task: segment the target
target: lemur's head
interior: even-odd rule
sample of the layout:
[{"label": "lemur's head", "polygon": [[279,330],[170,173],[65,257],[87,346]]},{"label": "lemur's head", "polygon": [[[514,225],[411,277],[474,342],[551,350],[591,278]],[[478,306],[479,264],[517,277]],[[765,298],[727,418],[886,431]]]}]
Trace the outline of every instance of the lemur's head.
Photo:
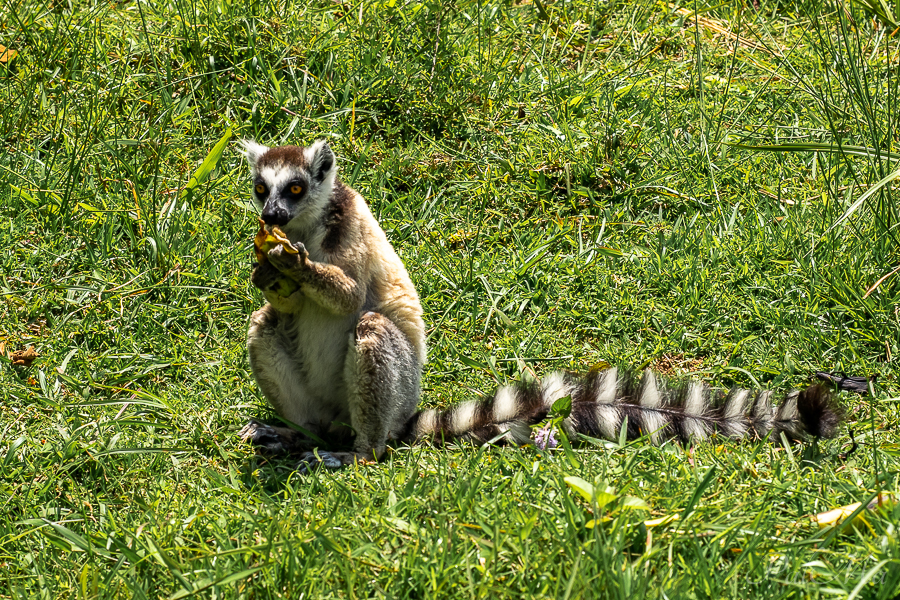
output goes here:
[{"label": "lemur's head", "polygon": [[261,217],[265,223],[283,227],[299,216],[318,214],[331,195],[337,171],[337,166],[334,154],[326,141],[320,140],[308,147],[286,146],[270,148],[245,139],[242,143],[243,154],[250,164],[253,177],[253,196],[262,210]]}]

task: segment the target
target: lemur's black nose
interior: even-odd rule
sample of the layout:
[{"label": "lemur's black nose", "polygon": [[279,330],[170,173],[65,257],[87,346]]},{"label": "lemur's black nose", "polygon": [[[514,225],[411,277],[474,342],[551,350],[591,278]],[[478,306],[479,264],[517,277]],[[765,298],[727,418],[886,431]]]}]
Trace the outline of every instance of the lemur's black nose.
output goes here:
[{"label": "lemur's black nose", "polygon": [[290,219],[288,212],[285,208],[277,205],[271,206],[267,204],[264,208],[261,217],[264,222],[269,225],[275,225],[282,226],[287,224]]}]

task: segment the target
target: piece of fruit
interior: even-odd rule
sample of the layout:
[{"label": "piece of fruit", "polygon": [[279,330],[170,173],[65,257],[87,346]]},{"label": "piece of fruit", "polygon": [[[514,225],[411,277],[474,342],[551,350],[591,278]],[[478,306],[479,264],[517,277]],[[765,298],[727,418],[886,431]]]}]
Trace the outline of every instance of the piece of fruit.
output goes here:
[{"label": "piece of fruit", "polygon": [[[267,254],[270,250],[280,245],[284,248],[284,251],[293,254],[298,254],[298,250],[294,248],[285,234],[277,225],[267,225],[260,219],[260,228],[254,239],[255,253],[256,259],[259,264],[264,264],[268,261]],[[298,287],[297,283],[285,277],[279,279],[276,287],[271,290],[280,296],[290,296]]]},{"label": "piece of fruit", "polygon": [[280,244],[284,247],[285,251],[291,254],[298,254],[298,251],[292,245],[284,232],[276,225],[267,225],[260,219],[260,228],[256,235],[254,240],[257,262],[263,264],[267,260],[266,256],[268,251]]}]

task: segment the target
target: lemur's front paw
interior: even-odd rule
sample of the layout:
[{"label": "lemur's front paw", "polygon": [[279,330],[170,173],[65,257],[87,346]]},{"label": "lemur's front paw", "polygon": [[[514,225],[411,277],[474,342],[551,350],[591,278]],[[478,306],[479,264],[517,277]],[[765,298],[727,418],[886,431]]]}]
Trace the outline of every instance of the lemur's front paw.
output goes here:
[{"label": "lemur's front paw", "polygon": [[297,250],[296,254],[286,251],[283,245],[279,245],[268,251],[267,256],[270,263],[276,267],[279,271],[286,272],[299,270],[303,270],[308,265],[308,252],[303,243],[296,242],[291,245]]},{"label": "lemur's front paw", "polygon": [[267,262],[263,263],[256,263],[251,274],[251,283],[260,290],[266,290],[277,275],[281,274]]},{"label": "lemur's front paw", "polygon": [[295,454],[308,449],[311,445],[310,440],[304,435],[290,428],[271,425],[253,419],[238,432],[238,436],[244,441],[252,444],[260,453],[277,455],[286,454]]},{"label": "lemur's front paw", "polygon": [[260,451],[269,454],[282,454],[287,453],[288,449],[285,444],[283,437],[277,428],[268,425],[255,420],[252,420],[238,432],[238,436],[244,441],[250,443]]},{"label": "lemur's front paw", "polygon": [[251,282],[254,286],[263,291],[271,291],[276,292],[281,288],[281,283],[286,277],[277,268],[267,261],[259,264],[253,271],[251,275]]}]

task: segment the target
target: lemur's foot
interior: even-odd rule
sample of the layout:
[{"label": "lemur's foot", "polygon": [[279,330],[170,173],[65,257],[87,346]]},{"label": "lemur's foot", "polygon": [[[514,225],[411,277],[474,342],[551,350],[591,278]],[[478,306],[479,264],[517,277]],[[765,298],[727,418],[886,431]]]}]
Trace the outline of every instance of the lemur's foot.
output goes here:
[{"label": "lemur's foot", "polygon": [[238,432],[238,436],[243,440],[250,443],[260,452],[266,454],[289,454],[309,447],[308,440],[300,433],[289,428],[273,426],[253,419]]},{"label": "lemur's foot", "polygon": [[308,473],[315,469],[320,465],[330,469],[336,469],[346,465],[355,464],[360,464],[367,465],[377,463],[372,457],[353,452],[336,452],[316,451],[303,453],[296,469],[301,473]]}]

